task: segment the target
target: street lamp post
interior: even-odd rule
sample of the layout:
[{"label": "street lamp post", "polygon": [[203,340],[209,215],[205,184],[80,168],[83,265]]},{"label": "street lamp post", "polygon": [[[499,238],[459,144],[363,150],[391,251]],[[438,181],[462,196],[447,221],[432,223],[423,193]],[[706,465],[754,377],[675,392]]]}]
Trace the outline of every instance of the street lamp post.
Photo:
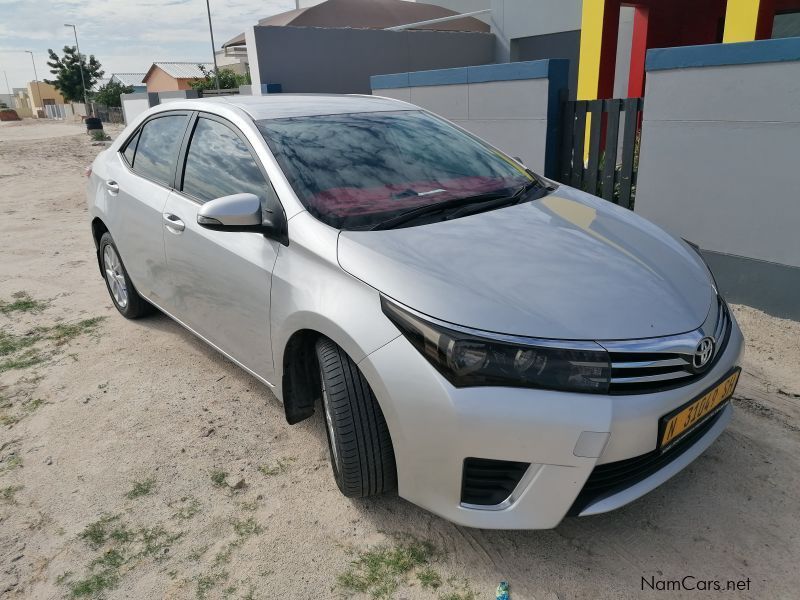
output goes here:
[{"label": "street lamp post", "polygon": [[215,83],[218,92],[220,88],[218,73],[218,68],[216,56],[215,47],[212,24],[210,8],[209,0],[206,0],[208,19],[211,42],[212,49],[212,53],[214,65]]},{"label": "street lamp post", "polygon": [[[36,70],[34,56],[32,51],[24,51],[30,54],[32,62],[35,78],[36,87],[38,96],[39,96],[39,100],[42,104],[42,109],[44,113],[44,105],[43,100],[40,89],[38,77]],[[38,111],[35,106],[33,102],[31,102],[31,108],[36,111],[36,116],[38,119]]]},{"label": "street lamp post", "polygon": [[85,84],[84,74],[81,55],[78,43],[78,41],[76,25],[72,24],[64,24],[65,27],[72,27],[74,35],[76,44],[76,48],[78,55],[79,66],[80,70],[84,101],[88,117],[91,116],[91,109],[88,100],[87,92]]}]

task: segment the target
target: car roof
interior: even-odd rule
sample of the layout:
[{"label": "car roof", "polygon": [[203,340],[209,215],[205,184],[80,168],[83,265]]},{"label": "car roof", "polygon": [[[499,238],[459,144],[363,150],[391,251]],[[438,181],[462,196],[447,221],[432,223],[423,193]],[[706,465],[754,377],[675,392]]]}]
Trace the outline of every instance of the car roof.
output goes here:
[{"label": "car roof", "polygon": [[370,112],[380,112],[417,109],[417,107],[402,101],[378,96],[358,95],[311,94],[272,94],[263,96],[255,96],[237,95],[203,99],[204,102],[232,105],[246,112],[255,120],[272,119],[288,117]]}]

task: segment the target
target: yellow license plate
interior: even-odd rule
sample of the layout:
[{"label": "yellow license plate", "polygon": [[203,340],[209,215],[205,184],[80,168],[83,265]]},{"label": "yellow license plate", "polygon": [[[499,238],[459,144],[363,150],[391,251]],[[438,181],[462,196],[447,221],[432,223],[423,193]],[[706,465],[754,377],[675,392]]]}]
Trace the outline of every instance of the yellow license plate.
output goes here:
[{"label": "yellow license plate", "polygon": [[666,422],[662,430],[660,445],[662,448],[684,434],[733,395],[741,370],[737,368],[734,372],[713,388],[671,416],[666,417]]}]

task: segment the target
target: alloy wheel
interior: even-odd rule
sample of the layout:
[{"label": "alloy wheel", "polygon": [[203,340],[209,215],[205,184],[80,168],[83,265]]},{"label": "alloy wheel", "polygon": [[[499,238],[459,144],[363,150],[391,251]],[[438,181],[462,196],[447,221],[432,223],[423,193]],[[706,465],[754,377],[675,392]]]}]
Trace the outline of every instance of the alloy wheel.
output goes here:
[{"label": "alloy wheel", "polygon": [[104,247],[103,257],[105,277],[114,299],[117,304],[121,309],[125,309],[128,303],[128,292],[122,264],[113,246],[109,244]]}]

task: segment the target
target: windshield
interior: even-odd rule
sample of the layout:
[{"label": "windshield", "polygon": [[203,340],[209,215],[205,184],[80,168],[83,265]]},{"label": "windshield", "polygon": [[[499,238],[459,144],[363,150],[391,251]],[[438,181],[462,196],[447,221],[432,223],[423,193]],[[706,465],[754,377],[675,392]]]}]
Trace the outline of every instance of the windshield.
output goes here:
[{"label": "windshield", "polygon": [[367,228],[408,210],[445,201],[490,193],[511,193],[534,178],[513,160],[433,115],[420,111],[396,111],[296,117],[258,121],[258,126],[298,197],[310,213],[325,223],[340,229],[360,229]]}]

